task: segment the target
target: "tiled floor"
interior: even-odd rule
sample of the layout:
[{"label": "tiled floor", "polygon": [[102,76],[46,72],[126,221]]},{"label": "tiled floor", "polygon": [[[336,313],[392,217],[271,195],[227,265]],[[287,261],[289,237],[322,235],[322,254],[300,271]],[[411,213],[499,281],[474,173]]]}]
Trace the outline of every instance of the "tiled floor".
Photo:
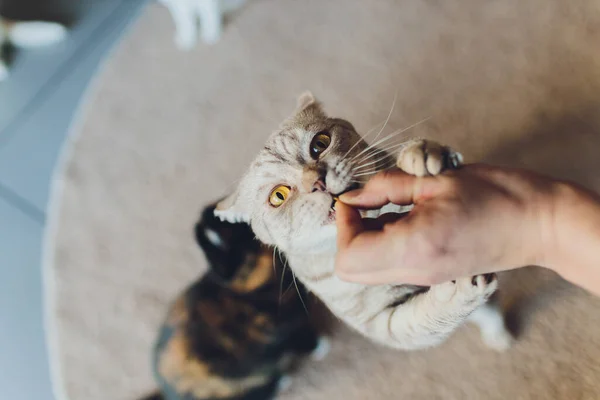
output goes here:
[{"label": "tiled floor", "polygon": [[[49,182],[58,154],[84,90],[108,51],[147,0],[65,0],[53,0],[70,9],[70,14],[76,16],[69,41],[53,48],[18,54],[13,65],[13,74],[9,80],[0,84],[0,399],[23,400],[39,400],[52,399],[42,320],[42,294],[40,260],[41,252],[41,239],[45,221],[45,209],[48,198]],[[49,3],[39,0],[17,0],[23,6],[31,7],[42,3],[47,10]],[[25,16],[31,17],[29,8]]]}]

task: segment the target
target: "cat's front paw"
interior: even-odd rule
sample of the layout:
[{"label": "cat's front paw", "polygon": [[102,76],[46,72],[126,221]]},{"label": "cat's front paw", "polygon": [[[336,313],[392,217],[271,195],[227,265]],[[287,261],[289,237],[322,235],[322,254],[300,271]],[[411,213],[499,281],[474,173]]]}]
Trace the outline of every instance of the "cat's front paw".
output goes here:
[{"label": "cat's front paw", "polygon": [[182,51],[188,51],[192,49],[196,44],[197,40],[195,32],[191,31],[189,32],[177,32],[174,39],[175,44],[178,49]]},{"label": "cat's front paw", "polygon": [[440,144],[436,142],[423,139],[416,139],[411,141],[404,146],[400,152],[397,159],[396,166],[409,174],[417,176],[437,175],[447,169],[459,168],[463,160],[462,155],[446,146]]},{"label": "cat's front paw", "polygon": [[463,306],[469,308],[474,309],[484,304],[497,289],[497,278],[496,274],[485,274],[466,278],[462,278],[454,281],[432,286],[431,290],[434,296],[435,300],[441,303],[453,303],[462,308]]}]

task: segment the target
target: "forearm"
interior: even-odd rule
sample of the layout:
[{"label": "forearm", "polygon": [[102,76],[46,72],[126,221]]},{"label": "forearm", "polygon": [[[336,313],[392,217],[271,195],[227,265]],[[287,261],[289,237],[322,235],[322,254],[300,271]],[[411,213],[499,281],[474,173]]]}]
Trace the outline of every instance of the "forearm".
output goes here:
[{"label": "forearm", "polygon": [[558,183],[555,195],[552,219],[552,239],[545,244],[543,251],[542,263],[559,274],[568,281],[584,288],[595,294],[600,296],[600,196],[574,184],[564,183]]}]

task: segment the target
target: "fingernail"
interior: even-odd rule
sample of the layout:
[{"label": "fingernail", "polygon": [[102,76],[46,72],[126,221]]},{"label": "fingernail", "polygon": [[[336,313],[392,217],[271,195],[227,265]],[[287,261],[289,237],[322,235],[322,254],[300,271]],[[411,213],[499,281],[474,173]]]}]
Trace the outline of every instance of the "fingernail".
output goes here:
[{"label": "fingernail", "polygon": [[362,193],[364,191],[361,189],[357,189],[340,195],[339,199],[343,202],[347,203],[357,199]]}]

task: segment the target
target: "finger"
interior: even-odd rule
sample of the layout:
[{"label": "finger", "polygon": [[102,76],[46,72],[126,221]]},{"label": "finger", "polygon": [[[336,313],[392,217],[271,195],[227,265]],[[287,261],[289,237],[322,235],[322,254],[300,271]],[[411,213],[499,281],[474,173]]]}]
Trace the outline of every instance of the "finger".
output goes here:
[{"label": "finger", "polygon": [[[360,230],[354,230],[351,235],[342,230],[342,238],[339,242],[338,251],[336,255],[336,271],[343,275],[357,273],[367,273],[386,268],[391,265],[396,265],[404,259],[407,251],[407,242],[409,227],[405,221],[396,219],[396,222],[386,224],[386,216],[381,220],[372,220],[371,223],[381,228],[385,226],[385,229],[367,230],[368,224],[362,224]],[[340,226],[344,229],[344,224],[341,219]],[[341,216],[344,218],[345,208]]]},{"label": "finger", "polygon": [[408,213],[395,213],[392,212],[383,214],[376,218],[363,218],[362,223],[365,230],[370,230],[370,231],[383,229],[385,225],[389,224],[394,223],[408,215]]},{"label": "finger", "polygon": [[357,235],[365,230],[359,211],[347,205],[340,201],[338,201],[335,206],[336,216],[336,223],[338,231],[337,234],[337,243],[338,249],[346,248]]},{"label": "finger", "polygon": [[424,286],[430,286],[436,284],[442,283],[450,279],[442,279],[423,270],[417,270],[405,268],[396,264],[397,265],[391,265],[387,268],[370,271],[363,271],[347,272],[343,269],[336,270],[337,276],[341,279],[350,282],[359,283],[367,285],[392,284],[400,285],[401,284],[406,284]]},{"label": "finger", "polygon": [[407,205],[416,203],[424,198],[434,197],[440,193],[443,187],[438,177],[417,177],[409,175],[401,171],[385,171],[377,175],[373,178],[361,189],[343,194],[339,199],[346,204],[366,209],[380,208],[386,204],[391,203],[399,205]]},{"label": "finger", "polygon": [[390,237],[380,230],[375,231],[364,231],[355,236],[346,246],[339,248],[336,257],[336,272],[342,275],[360,273],[367,273],[384,268],[393,258]]}]

